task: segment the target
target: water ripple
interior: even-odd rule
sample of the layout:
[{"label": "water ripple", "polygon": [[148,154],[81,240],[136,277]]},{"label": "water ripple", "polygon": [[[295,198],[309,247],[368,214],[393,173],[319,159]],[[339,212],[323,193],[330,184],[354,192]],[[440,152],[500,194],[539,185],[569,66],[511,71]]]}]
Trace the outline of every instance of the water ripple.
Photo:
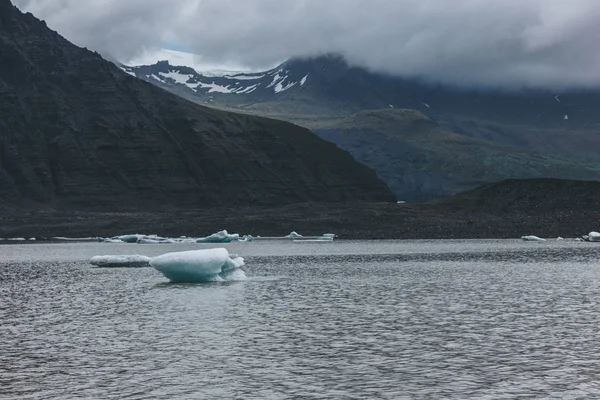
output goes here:
[{"label": "water ripple", "polygon": [[[289,244],[247,258],[250,280],[242,282],[193,285],[170,285],[154,269],[92,269],[82,261],[43,261],[40,255],[31,260],[0,263],[0,398],[45,399],[51,398],[158,399],[217,398],[272,399],[300,398],[321,399],[341,398],[426,399],[600,398],[599,353],[600,299],[600,247],[581,247],[577,244],[533,248],[486,242],[467,242],[464,253],[436,249],[430,242],[419,250],[390,252],[390,247],[371,253],[375,243],[365,242],[363,255],[356,248],[353,254],[297,254],[298,250]],[[289,248],[294,256],[284,257]]]}]

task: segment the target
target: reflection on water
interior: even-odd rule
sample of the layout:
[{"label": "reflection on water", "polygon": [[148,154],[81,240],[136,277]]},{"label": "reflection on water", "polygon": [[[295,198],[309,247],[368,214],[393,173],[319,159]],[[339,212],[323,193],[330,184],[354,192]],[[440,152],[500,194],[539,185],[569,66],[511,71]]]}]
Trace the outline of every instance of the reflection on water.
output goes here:
[{"label": "reflection on water", "polygon": [[[248,281],[188,285],[170,284],[154,269],[91,269],[84,260],[95,254],[135,254],[141,247],[97,244],[0,246],[0,396],[0,398],[132,398],[137,399],[242,398],[273,399],[296,398],[454,398],[458,399],[549,398],[600,398],[600,302],[600,245],[568,242],[525,244],[515,241],[484,241],[340,242],[324,246],[299,246],[289,243],[237,244],[232,251],[246,257]],[[173,251],[173,247],[143,247],[144,254]]]}]

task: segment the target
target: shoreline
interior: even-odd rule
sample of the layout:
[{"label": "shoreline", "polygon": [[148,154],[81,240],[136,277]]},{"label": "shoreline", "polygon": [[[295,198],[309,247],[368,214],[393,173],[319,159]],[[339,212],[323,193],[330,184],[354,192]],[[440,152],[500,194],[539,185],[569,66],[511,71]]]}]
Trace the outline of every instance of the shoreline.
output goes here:
[{"label": "shoreline", "polygon": [[[318,236],[324,233],[335,233],[338,239],[376,240],[381,239],[517,239],[528,234],[546,238],[578,238],[600,228],[600,211],[590,210],[551,210],[483,212],[431,203],[394,204],[386,203],[330,204],[309,204],[303,203],[284,207],[223,209],[169,210],[149,212],[103,212],[47,210],[16,210],[0,213],[0,238],[48,238],[57,237],[80,238],[108,237],[133,233],[154,234],[171,237],[203,237],[224,229],[242,235],[263,236],[284,236],[295,230],[305,236]],[[22,243],[31,241],[6,241],[10,243]]]}]

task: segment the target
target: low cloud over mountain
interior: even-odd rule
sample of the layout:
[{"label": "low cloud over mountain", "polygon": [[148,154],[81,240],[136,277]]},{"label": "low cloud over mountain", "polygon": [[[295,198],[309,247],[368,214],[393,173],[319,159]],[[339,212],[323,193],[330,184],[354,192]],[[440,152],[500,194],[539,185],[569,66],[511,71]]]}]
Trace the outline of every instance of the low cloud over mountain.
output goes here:
[{"label": "low cloud over mountain", "polygon": [[122,60],[132,59],[148,48],[176,44],[202,56],[206,62],[244,65],[253,68],[268,66],[291,57],[330,52],[342,53],[350,62],[379,71],[461,85],[477,85],[512,87],[525,85],[556,88],[600,86],[600,53],[597,42],[600,32],[600,2],[593,0],[556,1],[552,0],[387,0],[299,0],[292,2],[277,0],[181,0],[170,4],[155,0],[13,0],[22,10],[31,12],[78,44]]}]

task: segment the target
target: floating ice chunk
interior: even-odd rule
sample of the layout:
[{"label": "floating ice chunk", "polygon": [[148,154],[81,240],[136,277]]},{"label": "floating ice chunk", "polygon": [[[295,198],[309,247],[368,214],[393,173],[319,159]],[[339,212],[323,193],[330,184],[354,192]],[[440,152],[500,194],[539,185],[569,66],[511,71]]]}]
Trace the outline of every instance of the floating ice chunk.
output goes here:
[{"label": "floating ice chunk", "polygon": [[284,237],[289,238],[299,238],[303,237],[303,236],[299,234],[295,231],[292,231],[291,233]]},{"label": "floating ice chunk", "polygon": [[30,238],[29,237],[29,241],[36,241],[36,238],[34,237]]},{"label": "floating ice chunk", "polygon": [[536,236],[531,235],[529,236],[523,236],[520,238],[524,241],[542,242],[545,242],[546,240],[547,239],[543,239]]},{"label": "floating ice chunk", "polygon": [[223,248],[189,251],[164,254],[150,260],[150,265],[159,271],[172,282],[185,283],[214,282],[228,280],[242,280],[247,277],[240,268],[244,265],[244,261],[242,257],[231,258],[227,250]]},{"label": "floating ice chunk", "polygon": [[106,238],[102,241],[105,243],[126,243],[119,239]]},{"label": "floating ice chunk", "polygon": [[125,235],[119,236],[113,239],[118,239],[126,243],[135,243],[137,242],[139,238],[143,237],[145,235],[135,234],[131,234],[129,235]]},{"label": "floating ice chunk", "polygon": [[196,242],[199,243],[229,243],[239,239],[239,234],[230,234],[225,230],[218,232],[213,234],[207,237],[197,239]]},{"label": "floating ice chunk", "polygon": [[593,231],[588,234],[588,240],[591,242],[600,242],[600,233]]},{"label": "floating ice chunk", "polygon": [[559,237],[555,240],[560,241],[564,240],[564,238],[560,237]]},{"label": "floating ice chunk", "polygon": [[240,242],[250,242],[254,241],[254,237],[251,235],[244,235],[242,239],[239,239]]},{"label": "floating ice chunk", "polygon": [[123,267],[132,268],[148,267],[151,259],[149,257],[141,255],[107,255],[105,256],[96,256],[91,258],[90,263],[98,267],[102,267],[123,268]]},{"label": "floating ice chunk", "polygon": [[26,241],[26,239],[24,238],[9,238],[6,240],[11,241]]},{"label": "floating ice chunk", "polygon": [[175,243],[175,241],[171,239],[163,238],[142,237],[138,239],[136,243],[139,244],[170,244]]},{"label": "floating ice chunk", "polygon": [[95,237],[76,238],[64,237],[52,237],[52,240],[67,241],[89,241],[98,240],[101,238]]}]

